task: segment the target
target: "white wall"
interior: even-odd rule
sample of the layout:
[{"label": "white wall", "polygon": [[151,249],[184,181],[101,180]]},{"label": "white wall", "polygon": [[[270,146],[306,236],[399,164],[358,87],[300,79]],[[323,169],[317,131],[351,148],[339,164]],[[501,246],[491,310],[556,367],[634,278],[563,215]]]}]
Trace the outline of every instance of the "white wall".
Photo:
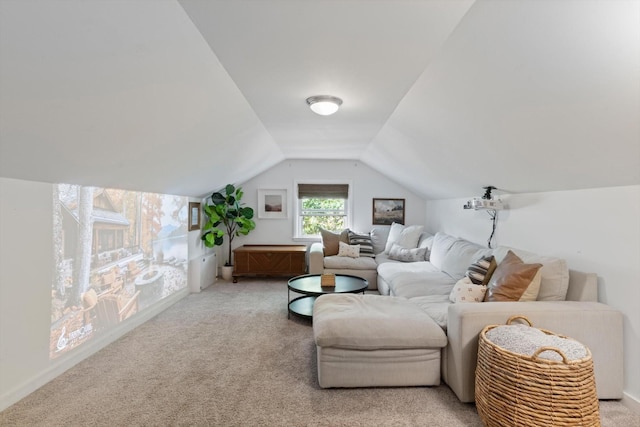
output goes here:
[{"label": "white wall", "polygon": [[[82,346],[53,360],[49,359],[49,339],[51,324],[51,291],[53,264],[52,250],[53,230],[53,184],[3,178],[0,179],[0,411],[10,405],[155,315],[188,294],[188,288],[180,291],[122,323],[101,337],[90,340]],[[193,230],[188,237],[190,254],[200,254],[202,250],[198,245],[199,232]]]},{"label": "white wall", "polygon": [[[571,269],[598,273],[599,300],[624,312],[625,392],[627,398],[640,405],[640,371],[636,368],[640,357],[640,312],[637,305],[640,300],[640,185],[610,188],[511,195],[498,194],[508,206],[507,210],[500,212],[493,246],[507,245],[538,253],[566,258]],[[491,231],[491,222],[486,212],[463,210],[462,206],[469,199],[447,199],[427,202],[426,226],[431,232],[442,231],[485,245]],[[468,197],[481,196],[481,191]]]},{"label": "white wall", "polygon": [[[306,241],[293,241],[294,219],[294,181],[331,179],[336,180],[350,180],[353,187],[353,223],[350,228],[356,231],[369,231],[372,227],[372,198],[405,198],[405,224],[423,224],[425,215],[425,200],[360,162],[353,160],[288,160],[278,164],[247,182],[241,185],[245,193],[244,200],[247,206],[253,207],[256,211],[256,228],[247,236],[239,237],[234,240],[234,248],[243,244],[306,244]],[[287,189],[289,214],[287,219],[257,219],[258,189]],[[220,265],[225,261],[220,257]]]}]

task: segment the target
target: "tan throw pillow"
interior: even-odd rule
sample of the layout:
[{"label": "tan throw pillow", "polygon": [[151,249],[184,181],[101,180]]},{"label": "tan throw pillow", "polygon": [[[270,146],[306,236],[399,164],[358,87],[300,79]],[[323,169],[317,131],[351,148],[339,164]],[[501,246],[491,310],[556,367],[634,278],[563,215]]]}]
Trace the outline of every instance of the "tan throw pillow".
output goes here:
[{"label": "tan throw pillow", "polygon": [[339,251],[337,255],[337,256],[342,257],[346,257],[357,258],[359,257],[360,247],[359,245],[350,245],[346,243],[342,242],[339,242]]},{"label": "tan throw pillow", "polygon": [[348,236],[348,230],[344,230],[339,233],[337,233],[327,230],[321,228],[320,230],[323,246],[324,256],[333,256],[338,254],[339,250],[339,242],[349,243]]},{"label": "tan throw pillow", "polygon": [[510,250],[503,260],[496,268],[488,284],[488,289],[485,297],[485,301],[535,301],[539,290],[541,277],[540,270],[543,264],[526,264],[516,255]]}]

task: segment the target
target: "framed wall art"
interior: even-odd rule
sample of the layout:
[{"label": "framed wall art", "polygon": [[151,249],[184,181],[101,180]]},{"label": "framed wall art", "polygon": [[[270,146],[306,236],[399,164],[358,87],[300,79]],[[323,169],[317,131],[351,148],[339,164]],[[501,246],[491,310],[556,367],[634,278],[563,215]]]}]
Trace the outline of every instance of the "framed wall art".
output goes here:
[{"label": "framed wall art", "polygon": [[394,222],[404,224],[405,218],[405,199],[393,199],[373,198],[373,213],[372,224],[377,225],[390,225]]},{"label": "framed wall art", "polygon": [[195,230],[199,230],[201,226],[201,203],[197,202],[189,202],[188,230],[190,231]]},{"label": "framed wall art", "polygon": [[265,219],[284,219],[288,218],[288,208],[287,189],[258,189],[258,218]]}]

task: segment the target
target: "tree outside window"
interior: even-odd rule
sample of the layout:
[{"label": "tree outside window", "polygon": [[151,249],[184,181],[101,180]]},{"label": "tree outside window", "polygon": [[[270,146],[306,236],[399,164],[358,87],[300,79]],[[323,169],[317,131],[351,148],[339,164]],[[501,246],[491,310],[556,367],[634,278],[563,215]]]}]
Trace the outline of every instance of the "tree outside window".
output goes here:
[{"label": "tree outside window", "polygon": [[348,227],[350,222],[349,213],[350,199],[349,184],[339,183],[341,184],[315,184],[299,183],[297,186],[297,202],[296,206],[297,214],[297,222],[296,237],[306,238],[319,236],[321,228],[333,231],[339,231]]}]

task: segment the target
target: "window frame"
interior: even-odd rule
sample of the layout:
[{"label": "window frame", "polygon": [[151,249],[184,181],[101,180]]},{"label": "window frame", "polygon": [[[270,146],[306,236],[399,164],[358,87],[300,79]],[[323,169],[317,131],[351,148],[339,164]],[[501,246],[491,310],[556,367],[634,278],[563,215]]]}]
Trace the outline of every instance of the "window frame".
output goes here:
[{"label": "window frame", "polygon": [[345,204],[345,228],[350,228],[353,221],[352,210],[353,202],[353,185],[352,180],[343,179],[337,180],[329,180],[325,179],[321,180],[304,179],[294,180],[293,190],[294,204],[293,239],[301,241],[320,241],[320,235],[306,235],[302,233],[302,200],[298,196],[298,184],[314,184],[318,185],[325,184],[344,184],[348,186],[348,195]]}]

